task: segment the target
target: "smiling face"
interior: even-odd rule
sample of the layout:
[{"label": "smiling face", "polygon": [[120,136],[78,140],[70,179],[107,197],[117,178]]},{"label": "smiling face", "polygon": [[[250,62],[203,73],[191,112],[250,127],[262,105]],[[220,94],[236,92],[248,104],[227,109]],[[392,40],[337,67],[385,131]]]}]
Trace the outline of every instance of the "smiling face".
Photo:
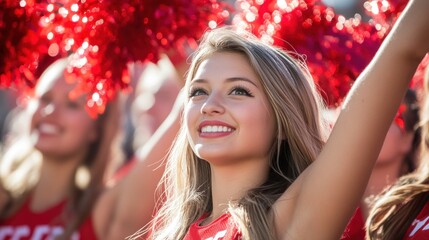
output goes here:
[{"label": "smiling face", "polygon": [[89,148],[89,144],[95,141],[97,137],[95,122],[88,114],[85,109],[85,96],[75,99],[69,98],[69,93],[75,87],[66,82],[61,71],[57,72],[52,72],[45,79],[41,79],[36,91],[36,95],[34,101],[34,107],[31,123],[31,133],[35,146],[43,155],[58,158],[65,158],[82,155],[85,155]]},{"label": "smiling face", "polygon": [[212,164],[230,164],[238,161],[268,159],[269,151],[273,143],[275,134],[275,123],[270,105],[257,76],[245,57],[240,54],[223,52],[213,54],[201,62],[187,89],[189,96],[185,109],[185,121],[188,131],[188,137],[191,147],[197,156],[208,161]]}]

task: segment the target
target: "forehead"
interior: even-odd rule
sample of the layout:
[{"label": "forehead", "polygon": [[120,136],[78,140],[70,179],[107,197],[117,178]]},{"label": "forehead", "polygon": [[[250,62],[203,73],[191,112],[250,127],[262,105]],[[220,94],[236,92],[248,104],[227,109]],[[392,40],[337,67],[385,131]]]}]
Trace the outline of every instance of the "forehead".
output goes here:
[{"label": "forehead", "polygon": [[212,78],[219,79],[224,79],[234,77],[244,77],[256,82],[257,83],[259,82],[259,78],[255,71],[250,64],[249,60],[242,54],[238,53],[230,52],[218,52],[220,53],[215,53],[209,56],[202,61],[198,67],[192,79],[208,79]]},{"label": "forehead", "polygon": [[59,74],[55,75],[50,75],[49,77],[41,78],[38,83],[36,87],[36,95],[42,95],[48,92],[69,92],[74,89],[75,85],[76,84],[73,84],[67,83],[63,74]]},{"label": "forehead", "polygon": [[35,88],[35,94],[39,96],[51,91],[58,92],[65,92],[63,91],[69,92],[76,87],[76,83],[67,83],[65,76],[65,72],[69,63],[67,59],[63,58],[56,61],[49,66],[43,73],[39,79]]},{"label": "forehead", "polygon": [[77,91],[76,86],[78,85],[75,83],[69,83],[65,78],[64,74],[60,74],[54,77],[44,79],[40,79],[36,87],[35,95],[34,96],[38,98],[45,96],[50,96],[56,99],[62,99],[68,101],[68,100],[81,102],[83,105],[87,99],[87,93],[81,91]]}]

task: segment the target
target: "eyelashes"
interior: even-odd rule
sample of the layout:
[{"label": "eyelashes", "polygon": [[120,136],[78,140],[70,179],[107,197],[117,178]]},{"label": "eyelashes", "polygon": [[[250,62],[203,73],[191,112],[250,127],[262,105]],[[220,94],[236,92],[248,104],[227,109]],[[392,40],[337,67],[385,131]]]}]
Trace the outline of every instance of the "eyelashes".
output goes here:
[{"label": "eyelashes", "polygon": [[191,87],[189,91],[189,95],[188,93],[189,98],[197,96],[206,95],[207,95],[207,91],[204,89],[200,87]]},{"label": "eyelashes", "polygon": [[253,95],[251,91],[247,88],[243,86],[236,86],[232,88],[229,94],[235,95],[239,95],[244,96],[253,97]]},{"label": "eyelashes", "polygon": [[84,109],[85,107],[86,102],[80,99],[69,99],[68,96],[58,99],[58,97],[52,96],[53,95],[48,93],[40,96],[36,98],[38,102],[41,106],[45,106],[51,104],[53,104],[57,106],[63,106],[69,109]]},{"label": "eyelashes", "polygon": [[[254,96],[252,92],[246,87],[239,85],[233,87],[228,91],[228,95],[243,96],[252,97]],[[189,98],[205,95],[209,95],[209,91],[201,87],[191,87],[188,94]]]}]

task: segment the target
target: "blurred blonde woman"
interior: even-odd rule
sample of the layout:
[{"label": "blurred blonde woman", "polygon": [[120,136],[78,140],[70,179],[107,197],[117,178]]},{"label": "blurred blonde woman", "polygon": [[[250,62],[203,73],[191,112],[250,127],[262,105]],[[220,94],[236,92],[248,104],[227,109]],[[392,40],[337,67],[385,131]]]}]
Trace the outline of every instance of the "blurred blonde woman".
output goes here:
[{"label": "blurred blonde woman", "polygon": [[115,141],[120,123],[120,114],[118,102],[114,101],[108,104],[105,112],[96,119],[90,117],[86,109],[86,94],[73,99],[68,94],[76,86],[65,81],[64,72],[69,63],[69,59],[60,59],[52,64],[42,75],[36,86],[35,95],[28,107],[28,131],[22,140],[15,142],[1,157],[0,173],[2,190],[0,194],[0,239],[104,239],[122,239],[134,232],[142,225],[150,221],[155,203],[155,190],[164,167],[158,167],[165,156],[178,129],[178,107],[174,110],[139,155],[138,162],[129,173],[113,186],[105,185],[109,174],[108,167],[114,155]]},{"label": "blurred blonde woman", "polygon": [[416,240],[429,238],[428,224],[429,208],[429,126],[429,100],[428,96],[429,88],[429,67],[426,70],[424,86],[425,98],[421,112],[422,135],[420,164],[415,172],[400,178],[398,182],[379,197],[377,201],[374,205],[367,222],[367,237],[370,239],[399,239]]},{"label": "blurred blonde woman", "polygon": [[419,115],[419,109],[417,95],[414,90],[408,89],[393,122],[390,127],[384,140],[383,145],[377,159],[361,201],[352,218],[346,228],[341,240],[364,240],[366,235],[365,226],[365,221],[367,218],[375,197],[383,191],[387,187],[396,182],[398,178],[415,170],[417,162],[420,140]]}]

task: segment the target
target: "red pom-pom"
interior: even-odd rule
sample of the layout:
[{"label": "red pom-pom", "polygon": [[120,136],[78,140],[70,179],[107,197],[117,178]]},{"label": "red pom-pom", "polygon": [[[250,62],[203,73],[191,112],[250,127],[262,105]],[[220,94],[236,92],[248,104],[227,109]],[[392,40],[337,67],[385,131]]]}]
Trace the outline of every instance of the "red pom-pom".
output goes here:
[{"label": "red pom-pom", "polygon": [[213,0],[164,0],[150,1],[130,0],[114,1],[92,0],[51,0],[47,3],[36,3],[31,0],[8,0],[0,4],[2,8],[0,27],[0,43],[3,48],[0,51],[6,52],[0,61],[0,67],[1,86],[8,86],[13,82],[22,85],[21,77],[25,75],[26,83],[33,87],[37,78],[35,74],[40,61],[48,56],[58,58],[74,53],[72,65],[68,72],[68,79],[74,79],[79,84],[74,94],[89,93],[88,106],[91,112],[103,112],[106,103],[113,98],[117,90],[129,88],[129,80],[127,64],[136,61],[157,61],[161,52],[177,48],[179,53],[185,39],[198,39],[206,29],[215,27],[229,17],[226,5]]},{"label": "red pom-pom", "polygon": [[429,53],[428,53],[419,65],[416,71],[410,84],[410,87],[414,89],[417,93],[420,100],[423,99],[424,95],[423,97],[424,92],[423,92],[425,77],[426,72],[429,65]]},{"label": "red pom-pom", "polygon": [[393,24],[397,19],[407,4],[408,0],[369,0],[364,2],[364,7],[365,11],[371,18],[370,23],[378,30],[378,34],[380,38],[384,38],[386,36]]},{"label": "red pom-pom", "polygon": [[14,87],[25,90],[29,87],[33,87],[40,74],[38,70],[41,59],[46,60],[46,56],[42,55],[46,52],[47,43],[46,39],[40,38],[38,33],[40,29],[39,22],[39,18],[43,10],[40,5],[30,1],[5,0],[0,2],[0,87]]},{"label": "red pom-pom", "polygon": [[333,9],[326,6],[317,1],[294,0],[290,1],[263,1],[243,0],[238,3],[243,12],[234,19],[234,23],[240,27],[252,30],[255,34],[268,41],[283,48],[306,56],[306,62],[313,77],[328,105],[335,106],[339,104],[347,93],[356,78],[372,58],[382,41],[380,37],[376,35],[377,31],[372,25],[362,22],[358,16],[351,19],[346,19],[342,16],[336,15]]},{"label": "red pom-pom", "polygon": [[[369,0],[364,2],[364,7],[366,12],[371,18],[370,23],[375,26],[378,31],[378,35],[380,38],[384,38],[390,30],[394,23],[398,18],[406,6],[409,0]],[[427,54],[418,67],[414,76],[410,84],[410,88],[415,89],[420,96],[423,88],[423,84],[424,72],[428,65],[429,61],[429,54]]]},{"label": "red pom-pom", "polygon": [[[228,17],[228,12],[225,12],[223,6],[215,1],[205,0],[147,1],[143,3],[139,0],[115,1],[105,1],[100,4],[98,0],[88,0],[80,6],[77,12],[81,20],[77,20],[75,26],[66,28],[70,31],[75,31],[70,34],[73,38],[77,49],[72,49],[78,53],[78,62],[84,64],[77,64],[73,72],[83,79],[83,84],[97,101],[89,99],[88,106],[93,109],[97,107],[98,111],[103,111],[103,106],[114,94],[115,90],[127,88],[129,83],[127,63],[137,61],[158,61],[160,52],[182,47],[181,43],[187,38],[198,39],[207,28],[216,26]],[[69,24],[79,17],[70,15],[64,25]],[[65,47],[64,42],[60,47]]]}]

